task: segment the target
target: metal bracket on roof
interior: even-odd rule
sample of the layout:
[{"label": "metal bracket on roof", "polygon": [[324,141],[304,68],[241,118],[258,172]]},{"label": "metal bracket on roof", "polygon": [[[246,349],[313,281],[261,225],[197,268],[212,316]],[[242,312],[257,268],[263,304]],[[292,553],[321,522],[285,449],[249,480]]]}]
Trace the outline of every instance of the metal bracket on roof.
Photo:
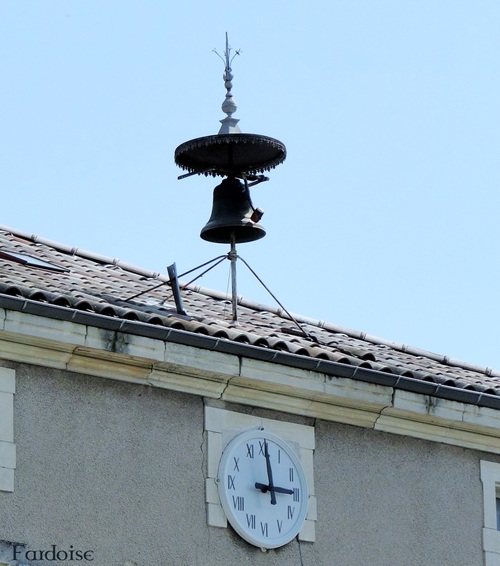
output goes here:
[{"label": "metal bracket on roof", "polygon": [[176,268],[176,264],[174,263],[167,267],[168,274],[170,278],[169,282],[171,286],[176,306],[176,310],[178,314],[186,315],[183,305],[177,274]]}]

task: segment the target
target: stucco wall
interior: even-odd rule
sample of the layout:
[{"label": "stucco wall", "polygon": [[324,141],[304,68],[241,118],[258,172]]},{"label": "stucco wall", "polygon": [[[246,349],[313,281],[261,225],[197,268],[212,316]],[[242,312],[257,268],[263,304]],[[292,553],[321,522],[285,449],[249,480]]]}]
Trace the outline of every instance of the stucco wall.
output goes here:
[{"label": "stucco wall", "polygon": [[[90,564],[98,566],[195,565],[255,564],[259,565],[370,566],[481,566],[482,489],[479,472],[479,452],[327,422],[316,421],[315,479],[318,510],[315,544],[292,542],[286,547],[265,553],[240,540],[230,529],[206,527],[204,483],[206,457],[203,430],[203,400],[199,397],[148,387],[29,366],[10,364],[16,368],[15,425],[17,464],[14,493],[0,493],[0,540],[26,544],[29,549],[69,548],[93,550],[93,562],[30,561],[34,564]],[[285,416],[254,410],[269,418]]]},{"label": "stucco wall", "polygon": [[[315,476],[318,493],[324,491],[329,494],[323,505],[318,495],[317,543],[311,553],[317,565],[362,566],[366,565],[445,566],[483,566],[481,531],[483,517],[482,490],[479,468],[479,454],[470,450],[346,426],[320,422],[316,426]],[[310,553],[303,553],[308,559]]]}]

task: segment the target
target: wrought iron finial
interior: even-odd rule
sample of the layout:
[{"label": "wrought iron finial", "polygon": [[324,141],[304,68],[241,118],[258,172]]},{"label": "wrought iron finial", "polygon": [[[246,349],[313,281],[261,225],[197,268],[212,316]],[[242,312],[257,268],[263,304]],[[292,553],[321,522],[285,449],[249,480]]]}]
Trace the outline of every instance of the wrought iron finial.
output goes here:
[{"label": "wrought iron finial", "polygon": [[283,143],[276,139],[261,135],[242,133],[238,125],[239,120],[233,117],[237,108],[232,96],[233,76],[231,66],[235,57],[240,54],[241,50],[231,50],[227,32],[225,50],[222,55],[214,49],[215,54],[224,62],[224,73],[223,77],[226,93],[222,108],[226,116],[221,122],[220,130],[217,134],[198,138],[187,141],[176,148],[174,156],[176,164],[187,172],[178,179],[192,175],[199,174],[244,179],[248,187],[265,179],[261,174],[272,169],[284,161],[286,157],[286,149]]},{"label": "wrought iron finial", "polygon": [[235,57],[241,53],[241,50],[236,50],[231,58],[231,53],[232,49],[229,45],[227,31],[226,33],[226,45],[224,57],[223,57],[214,49],[213,51],[222,59],[225,64],[225,71],[223,77],[225,87],[227,92],[221,107],[223,112],[227,115],[224,119],[220,121],[222,125],[218,133],[221,134],[242,133],[237,124],[239,120],[231,116],[236,112],[237,108],[231,92],[233,84],[232,83],[233,76],[231,66],[231,64]]}]

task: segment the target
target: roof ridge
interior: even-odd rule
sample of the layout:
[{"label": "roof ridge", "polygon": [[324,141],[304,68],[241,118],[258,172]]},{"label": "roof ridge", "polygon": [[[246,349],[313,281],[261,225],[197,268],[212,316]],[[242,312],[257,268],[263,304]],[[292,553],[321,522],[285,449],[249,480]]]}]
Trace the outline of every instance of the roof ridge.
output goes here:
[{"label": "roof ridge", "polygon": [[122,269],[147,278],[158,279],[165,281],[169,281],[169,277],[158,272],[154,272],[122,261],[120,259],[102,255],[82,249],[57,242],[42,237],[5,226],[0,224],[0,231],[12,234],[13,235],[33,242],[33,243],[45,245],[62,252],[72,255],[74,255],[100,263],[112,265],[119,267]]}]

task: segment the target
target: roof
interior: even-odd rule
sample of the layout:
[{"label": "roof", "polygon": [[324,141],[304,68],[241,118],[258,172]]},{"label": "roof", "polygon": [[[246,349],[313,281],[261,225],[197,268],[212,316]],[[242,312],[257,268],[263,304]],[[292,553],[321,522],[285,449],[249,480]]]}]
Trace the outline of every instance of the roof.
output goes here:
[{"label": "roof", "polygon": [[340,375],[344,369],[351,376],[380,383],[390,382],[394,387],[500,409],[500,372],[408,346],[387,341],[330,323],[293,314],[293,320],[282,310],[239,298],[238,323],[232,321],[230,301],[226,294],[192,285],[180,289],[186,315],[178,314],[167,276],[135,267],[119,260],[74,248],[0,225],[0,308],[22,310],[49,317],[76,320],[84,315],[87,323],[97,325],[120,323],[110,327],[122,329],[132,328],[123,323],[133,322],[133,331],[149,336],[164,336],[164,329],[182,332],[184,336],[197,337],[196,344],[200,347],[237,351],[279,363]]}]

